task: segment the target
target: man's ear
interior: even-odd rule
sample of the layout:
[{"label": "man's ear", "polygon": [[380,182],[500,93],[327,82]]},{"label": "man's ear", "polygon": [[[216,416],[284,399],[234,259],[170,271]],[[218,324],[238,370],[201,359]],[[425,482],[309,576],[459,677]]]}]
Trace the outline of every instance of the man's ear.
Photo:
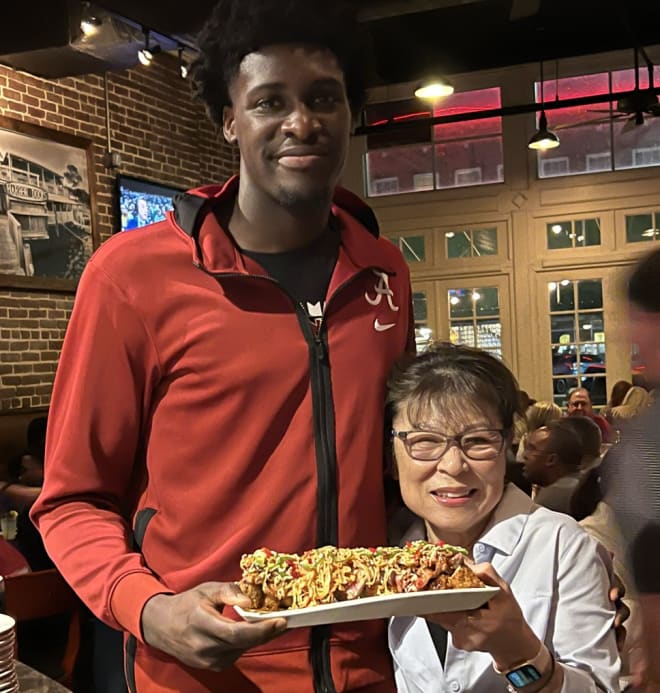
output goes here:
[{"label": "man's ear", "polygon": [[223,109],[223,134],[226,141],[230,144],[236,144],[237,140],[235,129],[235,120],[233,107],[229,106],[225,106]]},{"label": "man's ear", "polygon": [[545,466],[550,467],[558,466],[556,465],[559,463],[559,459],[557,454],[556,452],[552,452],[547,454],[546,460],[545,462]]}]

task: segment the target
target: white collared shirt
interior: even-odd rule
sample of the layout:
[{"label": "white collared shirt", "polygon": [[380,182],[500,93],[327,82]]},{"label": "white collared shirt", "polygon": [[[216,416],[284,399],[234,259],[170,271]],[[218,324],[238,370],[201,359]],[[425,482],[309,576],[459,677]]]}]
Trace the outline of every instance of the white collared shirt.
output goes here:
[{"label": "white collared shirt", "polygon": [[[608,597],[610,584],[608,555],[572,518],[540,507],[512,484],[508,484],[489,525],[473,549],[474,562],[489,562],[510,586],[527,622],[539,639],[545,643],[564,669],[563,693],[619,692],[618,677],[620,666],[613,627],[614,609]],[[449,633],[445,666],[441,664],[424,619],[420,617],[394,617],[389,623],[389,644],[394,663],[397,688],[401,693],[494,693],[507,691],[507,680],[493,671],[491,655],[481,652],[467,652],[454,648]],[[426,538],[423,522],[417,519],[401,542]]]}]

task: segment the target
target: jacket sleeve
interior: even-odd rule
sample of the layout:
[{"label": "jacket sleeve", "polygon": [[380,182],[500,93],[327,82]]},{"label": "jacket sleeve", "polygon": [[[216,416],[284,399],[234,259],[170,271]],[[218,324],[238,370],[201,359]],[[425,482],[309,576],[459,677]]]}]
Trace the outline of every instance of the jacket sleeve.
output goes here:
[{"label": "jacket sleeve", "polygon": [[140,618],[143,605],[154,594],[170,591],[146,568],[140,555],[132,550],[129,517],[143,471],[140,454],[151,394],[160,377],[158,357],[147,325],[121,288],[95,263],[93,258],[83,274],[64,341],[53,390],[48,423],[43,490],[31,511],[31,518],[42,534],[47,551],[64,577],[93,612],[108,625],[127,630],[140,638]]},{"label": "jacket sleeve", "polygon": [[613,627],[614,609],[608,597],[610,584],[609,557],[601,546],[584,532],[567,529],[558,543],[557,601],[562,607],[556,610],[553,641],[551,645],[564,672],[563,693],[594,693],[598,691],[619,691],[618,677],[620,668]]}]

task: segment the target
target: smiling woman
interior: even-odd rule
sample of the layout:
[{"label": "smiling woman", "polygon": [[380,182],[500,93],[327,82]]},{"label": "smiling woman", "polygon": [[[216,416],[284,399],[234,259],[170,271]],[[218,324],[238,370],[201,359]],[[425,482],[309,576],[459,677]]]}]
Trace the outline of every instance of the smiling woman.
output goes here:
[{"label": "smiling woman", "polygon": [[476,561],[475,572],[487,584],[501,587],[486,609],[425,617],[396,617],[390,622],[389,639],[399,691],[429,690],[424,682],[438,680],[438,691],[458,680],[472,693],[512,690],[580,693],[618,690],[617,676],[619,668],[609,600],[608,556],[571,518],[539,507],[519,489],[505,483],[505,455],[519,395],[515,378],[499,359],[477,349],[441,343],[420,355],[402,360],[390,375],[388,396],[396,472],[405,504],[417,517],[401,541],[444,541],[469,548]]}]

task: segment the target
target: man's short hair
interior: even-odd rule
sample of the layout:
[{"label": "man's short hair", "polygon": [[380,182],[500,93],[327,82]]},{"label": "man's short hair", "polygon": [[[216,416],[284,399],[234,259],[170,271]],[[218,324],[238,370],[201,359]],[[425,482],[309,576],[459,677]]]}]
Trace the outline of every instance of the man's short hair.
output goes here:
[{"label": "man's short hair", "polygon": [[556,422],[559,427],[569,428],[575,432],[580,439],[582,450],[582,456],[599,457],[602,438],[602,433],[597,423],[589,417],[584,416],[580,417],[564,417]]},{"label": "man's short hair", "polygon": [[371,53],[366,31],[357,21],[354,8],[341,0],[219,0],[197,39],[199,54],[191,66],[191,78],[194,94],[205,103],[213,123],[220,124],[224,107],[231,105],[229,86],[238,73],[241,61],[247,55],[267,46],[290,43],[301,43],[325,47],[335,55],[344,74],[348,100],[355,116],[365,104],[367,78]]},{"label": "man's short hair", "polygon": [[583,450],[582,443],[579,436],[573,428],[562,425],[562,420],[557,420],[549,423],[546,429],[549,433],[546,451],[557,454],[562,465],[576,469],[580,467],[583,454]]},{"label": "man's short hair", "polygon": [[660,248],[649,253],[639,260],[629,277],[627,287],[627,294],[628,300],[646,312],[660,313]]}]

